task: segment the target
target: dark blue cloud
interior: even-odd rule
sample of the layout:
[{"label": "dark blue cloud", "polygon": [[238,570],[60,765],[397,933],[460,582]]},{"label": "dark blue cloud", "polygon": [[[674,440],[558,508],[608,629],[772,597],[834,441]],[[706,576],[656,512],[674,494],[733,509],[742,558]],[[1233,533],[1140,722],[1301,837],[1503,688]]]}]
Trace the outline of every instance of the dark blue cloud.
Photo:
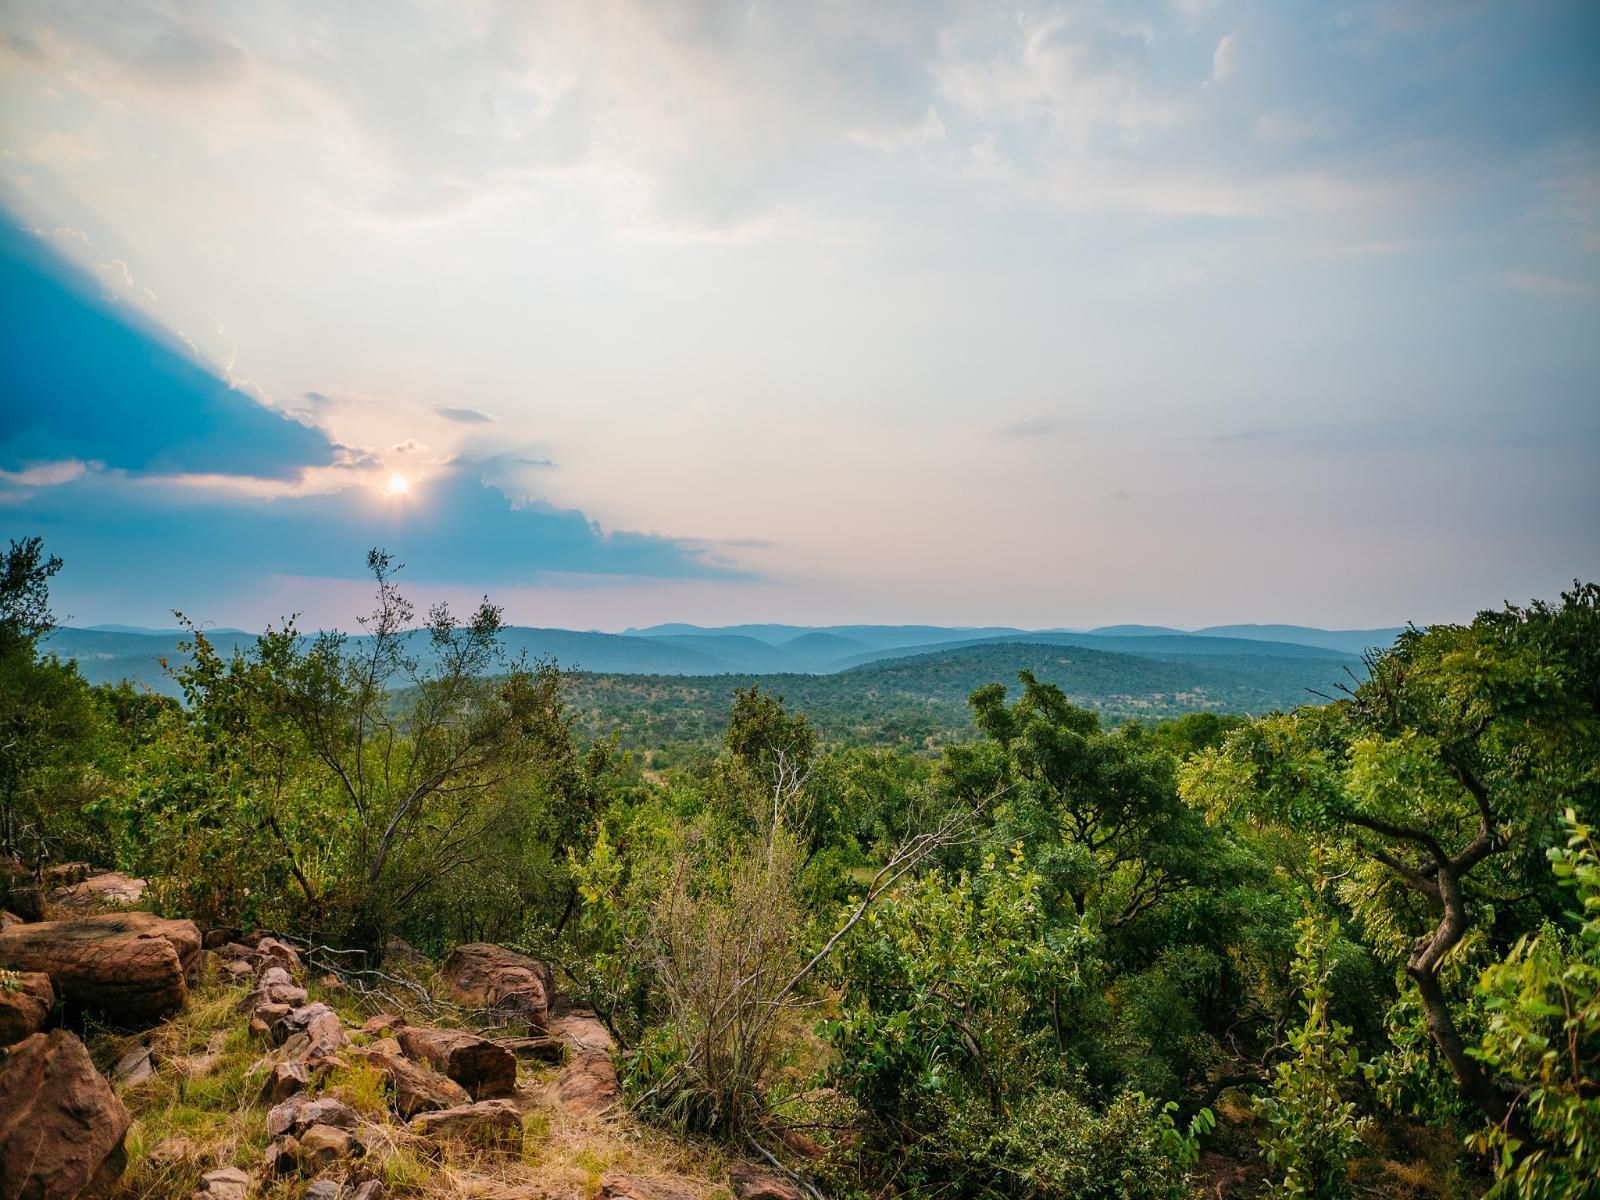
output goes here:
[{"label": "dark blue cloud", "polygon": [[95,461],[130,472],[203,473],[293,480],[304,467],[332,463],[336,451],[325,435],[265,407],[233,387],[195,357],[190,350],[104,294],[98,283],[0,210],[0,374],[0,469],[16,470],[29,463],[68,459]]},{"label": "dark blue cloud", "polygon": [[658,579],[734,579],[750,577],[705,543],[631,531],[604,532],[581,512],[539,502],[516,504],[464,466],[413,487],[405,498],[385,496],[367,485],[327,494],[270,499],[219,497],[215,490],[145,482],[112,472],[94,473],[65,484],[39,488],[7,509],[7,524],[44,537],[48,547],[67,561],[78,596],[123,596],[140,611],[225,602],[273,575],[360,578],[366,549],[378,544],[396,553],[414,579],[466,583],[475,588],[536,583],[555,573]]}]

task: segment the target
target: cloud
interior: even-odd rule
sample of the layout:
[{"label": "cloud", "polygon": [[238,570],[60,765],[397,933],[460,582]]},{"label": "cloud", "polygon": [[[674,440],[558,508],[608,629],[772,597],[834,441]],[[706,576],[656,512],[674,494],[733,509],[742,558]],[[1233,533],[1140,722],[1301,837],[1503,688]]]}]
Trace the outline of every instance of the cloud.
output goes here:
[{"label": "cloud", "polygon": [[470,408],[450,406],[435,403],[434,409],[438,414],[453,422],[464,424],[475,424],[490,423],[494,420],[492,416]]},{"label": "cloud", "polygon": [[0,389],[6,400],[0,419],[0,469],[15,470],[28,463],[69,459],[96,460],[113,469],[138,472],[238,475],[267,479],[297,479],[307,467],[332,464],[336,451],[324,434],[268,408],[231,385],[179,343],[106,294],[96,279],[68,263],[51,245],[19,227],[0,210],[0,323],[7,331],[0,348]]},{"label": "cloud", "polygon": [[374,487],[352,486],[330,493],[260,500],[205,488],[179,489],[116,471],[91,472],[32,495],[14,516],[71,564],[77,587],[93,590],[110,587],[179,608],[201,599],[236,595],[239,582],[278,575],[360,579],[365,549],[377,544],[393,551],[419,580],[466,582],[475,587],[532,584],[556,574],[642,580],[738,580],[754,578],[715,543],[631,530],[606,530],[580,512],[537,498],[517,499],[484,482],[475,468],[460,466],[414,484],[406,497],[391,497]]},{"label": "cloud", "polygon": [[1229,32],[1219,40],[1213,53],[1213,62],[1211,82],[1221,82],[1231,77],[1237,68],[1236,33]]}]

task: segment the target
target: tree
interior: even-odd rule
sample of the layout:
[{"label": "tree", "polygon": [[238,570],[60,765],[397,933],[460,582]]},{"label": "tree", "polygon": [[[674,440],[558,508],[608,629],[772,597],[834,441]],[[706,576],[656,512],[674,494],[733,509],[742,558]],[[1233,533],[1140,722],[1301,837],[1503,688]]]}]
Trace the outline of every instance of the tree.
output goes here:
[{"label": "tree", "polygon": [[[190,727],[211,764],[210,801],[232,791],[217,822],[238,824],[246,837],[269,840],[300,898],[302,912],[320,930],[376,953],[424,894],[435,910],[452,902],[441,890],[480,888],[491,869],[514,869],[516,856],[498,851],[526,829],[543,794],[538,774],[569,727],[550,711],[560,687],[522,661],[507,662],[499,645],[502,611],[486,600],[463,622],[443,604],[430,608],[424,628],[413,629],[414,609],[398,589],[393,557],[375,548],[366,560],[377,587],[376,605],[357,639],[333,631],[302,638],[291,619],[224,661],[201,631],[193,630],[193,662],[174,671],[190,703]],[[580,770],[569,762],[553,766],[563,779]],[[168,815],[181,817],[182,804],[167,804]]]},{"label": "tree", "polygon": [[89,796],[81,790],[96,753],[102,718],[92,693],[73,665],[39,653],[38,643],[56,624],[49,600],[49,582],[62,568],[62,559],[44,552],[41,538],[13,539],[0,562],[0,854],[41,860],[63,851],[61,826]]},{"label": "tree", "polygon": [[1591,1200],[1600,1195],[1600,860],[1590,828],[1567,811],[1568,845],[1548,850],[1555,876],[1575,894],[1579,904],[1573,932],[1551,921],[1532,936],[1523,935],[1503,961],[1485,970],[1478,985],[1488,1007],[1489,1022],[1476,1055],[1513,1085],[1532,1137],[1524,1142],[1499,1125],[1489,1127],[1476,1140],[1481,1149],[1497,1150],[1498,1192],[1525,1200]]},{"label": "tree", "polygon": [[[1452,954],[1470,933],[1494,938],[1496,923],[1524,929],[1558,904],[1537,866],[1539,848],[1551,841],[1559,813],[1569,804],[1590,820],[1600,805],[1600,586],[1577,585],[1554,606],[1541,603],[1480,614],[1471,625],[1410,629],[1388,650],[1370,659],[1368,678],[1338,703],[1265,719],[1229,735],[1221,749],[1204,752],[1190,762],[1182,777],[1185,795],[1215,816],[1238,804],[1291,830],[1326,838],[1354,867],[1341,892],[1370,936],[1397,960],[1423,1011],[1430,1037],[1465,1099],[1493,1123],[1521,1124],[1512,1089],[1471,1054],[1454,1011],[1466,1001],[1447,973]],[[1506,920],[1520,904],[1521,919]]]},{"label": "tree", "polygon": [[1090,915],[1106,929],[1122,927],[1188,882],[1207,835],[1202,822],[1179,800],[1173,756],[1154,745],[1134,726],[1111,734],[1101,730],[1095,713],[1070,705],[1061,689],[1022,671],[1023,693],[1008,707],[1002,684],[978,688],[970,698],[976,722],[989,745],[952,748],[947,754],[946,773],[973,792],[1008,790],[997,816],[997,841],[1023,843],[1043,880],[1045,901],[1055,907],[1067,904],[1077,917]]}]

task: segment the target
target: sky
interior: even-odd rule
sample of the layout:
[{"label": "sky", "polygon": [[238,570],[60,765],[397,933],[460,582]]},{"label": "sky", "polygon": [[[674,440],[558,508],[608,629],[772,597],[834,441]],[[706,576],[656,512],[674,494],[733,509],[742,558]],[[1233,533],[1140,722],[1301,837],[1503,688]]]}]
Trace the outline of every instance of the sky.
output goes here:
[{"label": "sky", "polygon": [[917,0],[837,3],[236,3],[0,1],[0,537],[38,535],[65,560],[54,607],[70,623],[171,624],[171,613],[250,630],[297,612],[303,626],[350,626],[371,593],[361,571],[368,546],[395,551],[414,600],[469,603],[487,592],[516,624],[612,629],[665,621],[998,624],[1032,627],[1285,621],[1344,628],[1454,620],[1600,576],[1600,10],[1587,0],[1000,4]]}]

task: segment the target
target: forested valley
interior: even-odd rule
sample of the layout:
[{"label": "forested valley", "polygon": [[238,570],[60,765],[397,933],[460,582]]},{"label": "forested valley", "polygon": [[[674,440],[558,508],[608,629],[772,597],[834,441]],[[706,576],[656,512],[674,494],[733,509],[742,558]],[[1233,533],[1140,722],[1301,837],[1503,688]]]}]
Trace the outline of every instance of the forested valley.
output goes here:
[{"label": "forested valley", "polygon": [[[127,684],[94,684],[45,649],[56,560],[32,538],[11,542],[0,576],[0,910],[0,1028],[15,1046],[0,1075],[30,1069],[19,1048],[77,1036],[114,1090],[116,1136],[92,1166],[106,1191],[153,1197],[315,1196],[329,1177],[402,1196],[1118,1198],[1600,1196],[1600,585],[1580,582],[1559,598],[1484,611],[1469,624],[1407,629],[1342,690],[1281,711],[1131,715],[1083,708],[1013,654],[929,730],[813,722],[803,681],[782,695],[754,679],[697,679],[694,719],[673,724],[674,684],[656,680],[663,713],[624,741],[595,716],[597,683],[503,651],[501,609],[414,611],[395,560],[373,550],[374,608],[354,639],[284,624],[226,653],[193,624],[169,696]],[[133,1005],[134,966],[109,981],[56,941],[136,915],[178,948],[176,991]],[[0,1115],[0,1161],[23,1127]]]}]

